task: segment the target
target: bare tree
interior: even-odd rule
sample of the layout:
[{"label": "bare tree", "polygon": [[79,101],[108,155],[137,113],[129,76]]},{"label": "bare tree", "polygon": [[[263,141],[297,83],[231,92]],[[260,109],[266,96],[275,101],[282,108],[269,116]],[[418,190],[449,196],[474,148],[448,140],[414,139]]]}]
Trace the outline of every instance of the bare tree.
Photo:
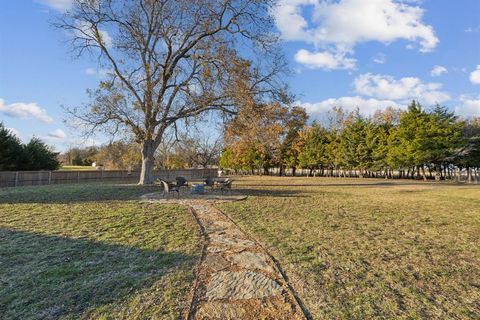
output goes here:
[{"label": "bare tree", "polygon": [[223,146],[221,137],[212,138],[207,135],[202,135],[198,133],[193,137],[189,137],[188,135],[184,135],[178,143],[177,146],[177,152],[181,154],[187,161],[190,166],[206,168],[210,165],[218,165],[219,157]]},{"label": "bare tree", "polygon": [[166,132],[175,128],[178,121],[198,117],[207,112],[212,111],[234,114],[240,104],[235,101],[246,92],[238,94],[239,82],[243,84],[240,88],[260,100],[269,99],[278,100],[285,97],[280,74],[285,71],[285,63],[277,47],[278,39],[272,32],[273,23],[270,10],[276,0],[75,0],[73,8],[61,17],[55,26],[67,32],[74,52],[80,56],[87,53],[98,55],[100,64],[103,68],[110,70],[107,80],[101,82],[98,88],[89,92],[91,101],[88,105],[69,109],[71,113],[81,120],[91,132],[102,128],[114,132],[124,128],[132,133],[142,149],[142,170],[139,184],[149,184],[153,182],[154,155]]}]

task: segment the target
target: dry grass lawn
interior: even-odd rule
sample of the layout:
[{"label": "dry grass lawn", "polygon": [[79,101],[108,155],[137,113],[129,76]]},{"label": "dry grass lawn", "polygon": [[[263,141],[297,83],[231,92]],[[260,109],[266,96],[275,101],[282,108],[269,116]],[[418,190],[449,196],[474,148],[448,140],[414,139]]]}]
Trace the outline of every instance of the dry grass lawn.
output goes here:
[{"label": "dry grass lawn", "polygon": [[42,187],[0,189],[0,319],[177,319],[188,303],[187,294],[193,278],[192,268],[199,256],[199,230],[189,212],[182,206],[138,203],[138,196],[159,189],[128,185],[112,185],[93,184],[89,185],[62,185]]},{"label": "dry grass lawn", "polygon": [[267,246],[284,267],[299,295],[314,319],[480,319],[480,186],[472,186],[401,181],[367,180],[328,178],[305,178],[253,177],[237,179],[233,187],[252,195],[247,201],[222,204],[220,208]]},{"label": "dry grass lawn", "polygon": [[[480,186],[473,186],[402,181],[312,178],[250,177],[236,179],[233,187],[251,195],[246,201],[218,205],[221,209],[268,247],[281,263],[300,297],[314,319],[480,319]],[[199,255],[199,231],[186,208],[175,205],[138,203],[138,196],[159,189],[130,185],[91,184],[0,189],[0,319],[23,319],[177,319],[187,303],[187,293],[193,279],[191,270]]]}]

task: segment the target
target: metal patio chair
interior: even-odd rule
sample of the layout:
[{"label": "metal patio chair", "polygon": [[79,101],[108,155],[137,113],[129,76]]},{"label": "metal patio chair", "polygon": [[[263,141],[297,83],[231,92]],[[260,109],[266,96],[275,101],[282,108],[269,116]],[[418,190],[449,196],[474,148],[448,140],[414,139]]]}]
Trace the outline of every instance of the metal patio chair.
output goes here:
[{"label": "metal patio chair", "polygon": [[224,190],[225,191],[231,191],[232,186],[232,182],[234,182],[229,178],[226,179],[222,181],[218,181],[218,187],[220,190],[223,195]]},{"label": "metal patio chair", "polygon": [[176,186],[179,188],[184,187],[188,187],[188,182],[186,178],[182,177],[176,177]]},{"label": "metal patio chair", "polygon": [[204,184],[212,190],[214,189],[215,185],[215,180],[212,178],[207,178],[204,180]]},{"label": "metal patio chair", "polygon": [[179,191],[180,187],[177,186],[177,184],[168,182],[163,180],[160,180],[160,182],[163,187],[163,195],[168,197],[168,194],[172,192],[176,192],[177,194],[177,200],[179,197]]}]

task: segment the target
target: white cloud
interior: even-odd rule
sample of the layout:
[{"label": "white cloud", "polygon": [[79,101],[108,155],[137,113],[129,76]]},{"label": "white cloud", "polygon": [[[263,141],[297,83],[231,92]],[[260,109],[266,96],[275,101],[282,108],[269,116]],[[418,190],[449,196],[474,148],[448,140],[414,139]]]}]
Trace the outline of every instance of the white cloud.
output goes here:
[{"label": "white cloud", "polygon": [[424,83],[419,78],[413,77],[406,77],[396,80],[392,77],[387,75],[382,75],[367,73],[359,76],[355,79],[353,84],[356,92],[360,94],[381,99],[399,100],[403,102],[414,99],[419,101],[424,104],[431,105],[444,102],[450,100],[450,96],[446,93],[440,90],[443,84],[435,83]]},{"label": "white cloud", "polygon": [[431,75],[432,77],[441,76],[443,74],[449,73],[448,72],[448,71],[445,67],[438,65],[436,65],[431,71]]},{"label": "white cloud", "polygon": [[96,75],[97,73],[96,69],[92,68],[87,68],[85,71],[86,74],[89,75]]},{"label": "white cloud", "polygon": [[103,43],[104,43],[106,47],[111,47],[113,42],[113,40],[107,31],[103,30],[99,30],[100,35]]},{"label": "white cloud", "polygon": [[50,145],[54,146],[57,151],[64,151],[70,148],[75,147],[79,147],[100,146],[107,141],[101,141],[96,139],[92,137],[75,137],[67,135],[63,130],[59,129],[66,136],[61,138],[62,134],[56,130],[44,135],[40,135],[39,138],[43,141]]},{"label": "white cloud", "polygon": [[470,73],[470,77],[469,78],[471,83],[476,84],[480,84],[480,65],[477,65],[476,69]]},{"label": "white cloud", "polygon": [[58,11],[63,12],[67,10],[72,8],[73,2],[73,0],[37,0],[37,1],[54,9]]},{"label": "white cloud", "polygon": [[480,99],[470,99],[466,96],[462,96],[460,97],[461,105],[456,107],[455,109],[455,113],[466,117],[480,117]]},{"label": "white cloud", "polygon": [[[387,44],[402,39],[418,45],[421,52],[428,52],[433,50],[439,42],[432,27],[423,23],[422,19],[424,12],[422,8],[405,2],[392,0],[341,0],[336,2],[316,0],[280,0],[273,12],[277,26],[283,39],[287,41],[303,41],[313,45],[318,52],[320,48],[328,49],[328,51],[343,54],[353,54],[353,50],[357,44],[372,41],[376,41]],[[305,17],[302,11],[305,7],[312,7],[312,17]]]},{"label": "white cloud", "polygon": [[378,53],[373,57],[373,61],[378,64],[384,64],[386,61],[386,55],[382,53]]},{"label": "white cloud", "polygon": [[88,68],[85,70],[85,74],[92,76],[96,76],[100,78],[100,79],[104,79],[110,74],[114,71],[110,69],[99,68],[101,69]]},{"label": "white cloud", "polygon": [[419,7],[411,6],[390,0],[372,0],[368,1],[360,0],[343,0],[337,3],[333,3],[321,2],[316,11],[314,18],[318,21],[322,21],[320,28],[316,30],[315,34],[317,41],[325,41],[352,48],[357,43],[369,41],[377,41],[385,43],[389,43],[399,39],[404,39],[415,42],[419,42],[421,47],[420,50],[425,52],[430,51],[437,45],[438,41],[434,34],[432,27],[422,24],[423,9]]},{"label": "white cloud", "polygon": [[273,11],[273,16],[275,17],[276,25],[281,32],[283,40],[292,41],[300,40],[310,42],[314,40],[311,37],[311,31],[308,30],[308,23],[302,15],[301,10],[302,6],[311,5],[315,6],[317,4],[317,0],[281,0]]},{"label": "white cloud", "polygon": [[346,58],[345,55],[339,53],[323,52],[311,52],[304,49],[300,49],[295,55],[295,61],[306,66],[306,67],[314,69],[320,68],[329,70],[334,69],[354,69],[356,60],[351,58]]},{"label": "white cloud", "polygon": [[354,111],[357,107],[362,114],[372,115],[378,110],[384,110],[389,107],[400,108],[404,108],[404,106],[394,101],[390,100],[380,100],[372,98],[366,99],[362,97],[358,96],[345,96],[347,97],[333,98],[327,99],[317,103],[304,103],[298,102],[298,105],[302,106],[307,112],[314,117],[328,112],[334,107],[342,107],[346,111]]},{"label": "white cloud", "polygon": [[50,123],[54,120],[49,116],[47,114],[46,110],[42,109],[35,103],[15,103],[8,105],[5,104],[3,99],[0,99],[0,113],[2,113],[9,117],[23,119],[35,119],[45,123]]},{"label": "white cloud", "polygon": [[[77,23],[74,32],[75,37],[83,38],[87,42],[91,42],[94,37],[95,39],[95,34],[93,29],[93,25],[85,21],[84,21]],[[107,47],[111,47],[113,42],[113,40],[107,31],[99,29],[100,38],[101,38],[103,44]]]},{"label": "white cloud", "polygon": [[470,27],[466,29],[465,30],[466,33],[476,33],[480,32],[480,25],[475,27]]},{"label": "white cloud", "polygon": [[66,136],[65,132],[61,129],[56,129],[56,130],[49,132],[48,135],[49,137],[58,139],[62,139],[66,138]]}]

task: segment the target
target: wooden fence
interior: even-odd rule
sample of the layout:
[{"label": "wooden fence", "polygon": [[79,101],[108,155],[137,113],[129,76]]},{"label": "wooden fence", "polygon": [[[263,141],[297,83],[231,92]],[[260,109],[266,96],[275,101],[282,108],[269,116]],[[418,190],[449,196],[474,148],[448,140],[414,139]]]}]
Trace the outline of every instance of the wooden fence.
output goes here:
[{"label": "wooden fence", "polygon": [[[18,172],[6,171],[0,172],[0,187],[11,187],[39,185],[62,184],[98,182],[134,182],[139,180],[140,175],[140,171],[112,170],[96,170],[88,171],[19,171]],[[183,170],[158,170],[154,171],[154,177],[169,180],[173,180],[179,176],[185,177],[187,180],[202,179],[209,177],[213,177],[217,176],[217,169],[187,169]]]}]

